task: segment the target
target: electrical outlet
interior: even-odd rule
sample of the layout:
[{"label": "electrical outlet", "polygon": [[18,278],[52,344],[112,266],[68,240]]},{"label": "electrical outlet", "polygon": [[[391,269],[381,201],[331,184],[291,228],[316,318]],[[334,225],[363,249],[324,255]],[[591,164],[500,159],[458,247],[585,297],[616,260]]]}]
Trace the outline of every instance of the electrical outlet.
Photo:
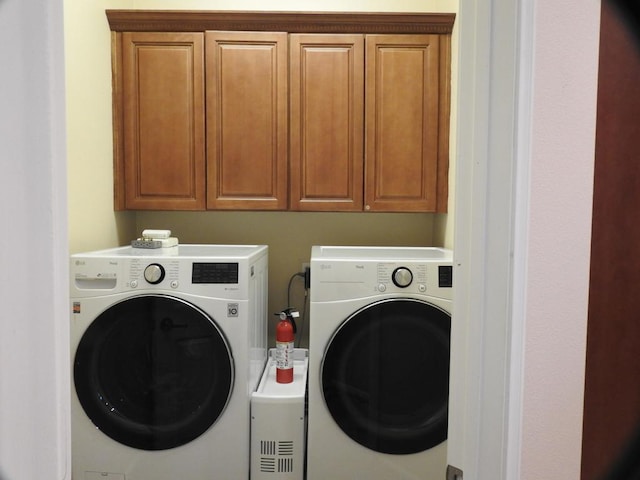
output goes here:
[{"label": "electrical outlet", "polygon": [[310,289],[311,277],[310,278],[311,273],[310,264],[306,263],[307,264],[303,264],[304,278],[305,286],[305,290],[309,290]]}]

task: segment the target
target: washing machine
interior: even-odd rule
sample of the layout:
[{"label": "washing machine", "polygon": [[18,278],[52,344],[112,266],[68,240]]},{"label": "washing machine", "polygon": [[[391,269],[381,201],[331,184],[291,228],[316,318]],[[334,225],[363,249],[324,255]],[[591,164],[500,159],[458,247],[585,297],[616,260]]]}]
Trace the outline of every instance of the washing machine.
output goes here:
[{"label": "washing machine", "polygon": [[180,245],[168,248],[148,249],[124,247],[70,256],[72,399],[72,479],[77,480],[170,480],[249,479],[250,398],[258,383],[267,359],[267,305],[268,247],[258,245]]},{"label": "washing machine", "polygon": [[396,480],[445,478],[446,466],[452,289],[452,252],[444,249],[429,248],[313,246],[311,251],[309,366],[308,442],[307,455],[308,480],[343,479]]}]

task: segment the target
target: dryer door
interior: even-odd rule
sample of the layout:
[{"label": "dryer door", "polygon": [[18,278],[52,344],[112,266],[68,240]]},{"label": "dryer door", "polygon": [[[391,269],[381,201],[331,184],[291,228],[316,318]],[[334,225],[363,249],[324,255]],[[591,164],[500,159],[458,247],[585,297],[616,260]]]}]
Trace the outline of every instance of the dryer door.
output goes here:
[{"label": "dryer door", "polygon": [[144,295],[125,300],[112,306],[98,316],[86,330],[77,349],[74,362],[74,383],[79,400],[87,415],[101,431],[122,444],[145,450],[159,450],[172,448],[190,442],[209,428],[223,412],[230,396],[233,384],[233,361],[229,347],[221,331],[207,314],[193,305],[171,296]]},{"label": "dryer door", "polygon": [[341,429],[355,441],[374,451],[392,454],[409,454],[426,450],[446,440],[447,428],[451,317],[448,313],[428,303],[411,299],[388,299],[370,305],[358,311],[346,320],[335,333],[328,345],[323,360],[321,377],[323,394],[328,410]]}]

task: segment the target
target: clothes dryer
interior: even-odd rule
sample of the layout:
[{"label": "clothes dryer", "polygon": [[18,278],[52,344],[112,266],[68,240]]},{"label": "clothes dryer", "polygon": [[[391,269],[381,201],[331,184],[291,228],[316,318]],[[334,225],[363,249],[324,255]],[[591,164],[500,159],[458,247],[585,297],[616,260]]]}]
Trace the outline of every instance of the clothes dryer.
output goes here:
[{"label": "clothes dryer", "polygon": [[158,480],[249,479],[250,398],[259,381],[267,357],[267,298],[268,250],[267,246],[237,245],[180,245],[171,248],[143,249],[125,247],[71,256],[71,272],[72,450],[72,477],[77,480]]},{"label": "clothes dryer", "polygon": [[446,466],[452,288],[452,252],[443,249],[429,248],[313,246],[311,254],[308,443],[307,453],[308,480],[343,479],[391,480],[445,478]]}]

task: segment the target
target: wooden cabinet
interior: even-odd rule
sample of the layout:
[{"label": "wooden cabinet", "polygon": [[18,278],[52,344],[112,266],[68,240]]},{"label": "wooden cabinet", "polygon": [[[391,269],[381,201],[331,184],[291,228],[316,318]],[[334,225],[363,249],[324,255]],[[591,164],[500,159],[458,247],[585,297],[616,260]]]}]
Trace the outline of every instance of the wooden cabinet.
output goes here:
[{"label": "wooden cabinet", "polygon": [[207,209],[220,209],[283,210],[287,208],[287,94],[287,33],[245,32],[207,32],[206,34],[207,68]]},{"label": "wooden cabinet", "polygon": [[117,129],[123,136],[115,172],[116,192],[116,207],[128,209],[175,209],[194,210],[203,209],[205,205],[205,141],[204,92],[204,37],[202,33],[169,33],[127,32],[122,35],[118,49],[121,54],[114,63],[114,70],[119,74],[114,92],[117,98],[114,123],[121,121],[122,129]]},{"label": "wooden cabinet", "polygon": [[360,35],[311,35],[298,34],[290,36],[290,135],[291,209],[313,211],[361,211],[363,207],[364,73],[364,37]]},{"label": "wooden cabinet", "polygon": [[113,42],[115,209],[361,211],[408,212],[447,212],[450,79],[450,37],[454,16],[450,14],[333,14],[245,12],[107,11]]},{"label": "wooden cabinet", "polygon": [[448,129],[448,74],[445,51],[442,57],[439,35],[291,35],[290,42],[290,130],[291,209],[313,211],[420,211],[427,212],[446,211],[448,155],[448,137],[440,139]]},{"label": "wooden cabinet", "polygon": [[122,163],[116,185],[120,189],[121,205],[124,209],[185,210],[224,209],[287,209],[287,37],[285,33],[239,32],[173,33],[125,32],[121,36],[122,130]]},{"label": "wooden cabinet", "polygon": [[440,79],[439,39],[437,35],[371,35],[366,37],[366,120],[365,209],[373,211],[417,211],[434,212],[438,210],[438,170],[447,166],[439,164],[439,113]]}]

